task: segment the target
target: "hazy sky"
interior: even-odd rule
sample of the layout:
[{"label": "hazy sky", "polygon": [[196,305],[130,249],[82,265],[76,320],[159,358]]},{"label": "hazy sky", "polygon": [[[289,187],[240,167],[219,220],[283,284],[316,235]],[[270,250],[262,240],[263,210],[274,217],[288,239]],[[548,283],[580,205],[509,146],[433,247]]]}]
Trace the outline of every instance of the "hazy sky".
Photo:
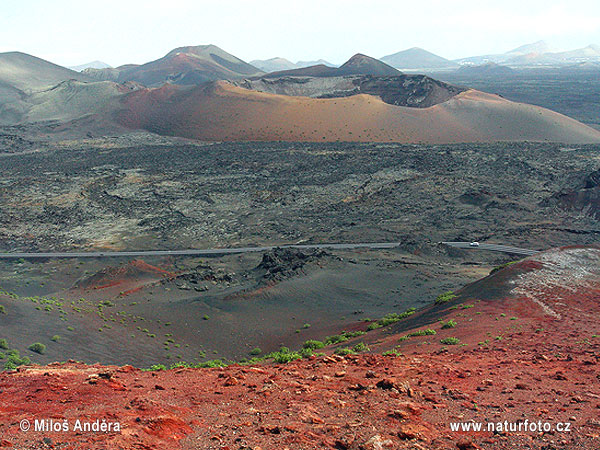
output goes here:
[{"label": "hazy sky", "polygon": [[323,58],[335,63],[341,63],[357,52],[379,57],[414,46],[422,47],[447,58],[453,58],[506,51],[523,44],[543,39],[559,49],[573,49],[593,43],[600,45],[600,0],[526,0],[478,1],[416,0],[406,1],[352,0],[256,1],[120,0],[73,1],[67,0],[0,0],[0,52],[18,50],[64,65],[75,65],[99,59],[114,66],[126,63],[141,63],[158,58],[177,46],[213,43],[246,61],[282,56],[294,61]]}]

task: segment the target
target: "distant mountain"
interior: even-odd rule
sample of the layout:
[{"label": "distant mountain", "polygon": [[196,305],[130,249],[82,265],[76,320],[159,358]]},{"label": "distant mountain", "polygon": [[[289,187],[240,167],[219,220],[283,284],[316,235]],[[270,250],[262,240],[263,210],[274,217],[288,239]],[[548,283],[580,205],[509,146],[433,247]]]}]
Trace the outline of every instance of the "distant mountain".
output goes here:
[{"label": "distant mountain", "polygon": [[254,60],[250,62],[251,65],[257,68],[266,73],[271,72],[277,71],[288,70],[298,68],[298,66],[290,61],[284,58],[278,57],[265,60]]},{"label": "distant mountain", "polygon": [[584,48],[568,51],[548,54],[555,59],[560,61],[571,62],[600,61],[600,46],[594,45],[590,45]]},{"label": "distant mountain", "polygon": [[327,61],[323,59],[318,59],[320,60],[310,61],[299,61],[295,64],[297,68],[301,68],[313,66],[318,65],[323,65],[329,67],[337,67],[336,65]]},{"label": "distant mountain", "polygon": [[505,53],[508,55],[523,55],[533,53],[543,54],[544,53],[548,53],[552,51],[551,47],[545,41],[541,40],[534,43],[523,45]]},{"label": "distant mountain", "polygon": [[127,66],[119,68],[118,82],[135,81],[147,86],[159,86],[165,83],[188,85],[194,85],[209,81],[224,79],[232,79],[262,74],[259,69],[228,53],[214,45],[201,45],[176,48],[160,59],[137,66]]},{"label": "distant mountain", "polygon": [[475,65],[479,65],[491,62],[515,67],[522,66],[559,66],[567,64],[574,64],[589,61],[600,61],[600,47],[596,45],[590,45],[584,48],[560,52],[553,52],[549,51],[550,47],[543,40],[535,43],[522,46],[502,54],[496,54],[476,56],[461,59],[454,61],[462,65],[468,64]]},{"label": "distant mountain", "polygon": [[363,54],[356,54],[339,68],[327,66],[323,64],[295,69],[270,73],[264,76],[266,78],[276,78],[286,76],[334,77],[336,76],[355,75],[388,76],[396,76],[402,73],[381,61]]},{"label": "distant mountain", "polygon": [[111,66],[101,61],[94,61],[88,63],[76,66],[69,67],[69,69],[79,72],[81,72],[86,69],[100,69],[111,68]]},{"label": "distant mountain", "polygon": [[[27,92],[35,91],[49,88],[54,86],[63,81],[69,80],[90,81],[91,79],[85,75],[36,57],[20,52],[9,52],[7,53],[0,53],[0,85],[4,87],[3,90],[14,89]],[[0,104],[4,101],[0,98]]]},{"label": "distant mountain", "polygon": [[415,47],[386,56],[380,58],[380,60],[398,69],[437,69],[458,67],[458,64],[454,62],[417,47]]}]

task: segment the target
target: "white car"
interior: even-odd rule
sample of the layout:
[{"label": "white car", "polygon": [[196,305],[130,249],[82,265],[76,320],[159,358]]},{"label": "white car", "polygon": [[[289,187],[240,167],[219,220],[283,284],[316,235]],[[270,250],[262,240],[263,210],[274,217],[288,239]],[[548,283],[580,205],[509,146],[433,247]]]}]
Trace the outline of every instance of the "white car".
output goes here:
[{"label": "white car", "polygon": [[479,242],[471,242],[469,245],[472,247],[478,247],[480,246]]}]

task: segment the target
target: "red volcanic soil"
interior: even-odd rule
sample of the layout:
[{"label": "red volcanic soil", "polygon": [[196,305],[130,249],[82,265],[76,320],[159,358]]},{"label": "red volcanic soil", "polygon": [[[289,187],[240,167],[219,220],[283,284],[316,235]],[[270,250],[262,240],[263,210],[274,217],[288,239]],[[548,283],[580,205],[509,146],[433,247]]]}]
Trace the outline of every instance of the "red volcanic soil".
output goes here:
[{"label": "red volcanic soil", "polygon": [[124,265],[116,267],[107,267],[87,278],[78,282],[75,287],[85,289],[102,289],[114,287],[133,289],[146,285],[151,281],[157,281],[166,278],[173,278],[175,274],[140,260],[134,260]]},{"label": "red volcanic soil", "polygon": [[414,108],[391,105],[372,95],[361,94],[342,98],[318,98],[286,96],[243,89],[226,82],[221,81],[188,89],[168,84],[158,89],[142,89],[122,97],[116,109],[110,112],[110,119],[122,126],[134,129],[143,129],[165,135],[212,141],[311,141],[316,142],[343,141],[417,143],[442,143],[520,141],[543,141],[585,143],[600,142],[600,132],[560,114],[535,106],[511,102],[497,96],[472,90],[460,93],[449,100],[427,108]]},{"label": "red volcanic soil", "polygon": [[[131,367],[87,366],[73,363],[26,367],[0,376],[0,446],[19,448],[47,448],[42,439],[56,448],[135,449],[480,449],[597,449],[600,442],[600,382],[599,378],[600,248],[567,248],[549,251],[510,266],[459,291],[456,298],[424,310],[391,326],[370,332],[359,339],[370,343],[372,354],[316,357],[283,365],[236,366],[214,369],[176,369],[164,372],[143,372]],[[73,424],[75,420],[120,422],[121,432],[91,433],[19,431],[19,421],[45,418]],[[487,423],[513,423],[548,423],[551,431],[487,431]],[[453,432],[450,423],[483,423],[485,431]],[[434,329],[437,334],[405,338],[401,337],[420,329]],[[402,355],[382,356],[379,352],[397,346]],[[460,345],[443,345],[440,339],[459,338]],[[556,431],[557,424],[569,423],[569,431]],[[456,322],[455,328],[442,327],[450,318]]]}]

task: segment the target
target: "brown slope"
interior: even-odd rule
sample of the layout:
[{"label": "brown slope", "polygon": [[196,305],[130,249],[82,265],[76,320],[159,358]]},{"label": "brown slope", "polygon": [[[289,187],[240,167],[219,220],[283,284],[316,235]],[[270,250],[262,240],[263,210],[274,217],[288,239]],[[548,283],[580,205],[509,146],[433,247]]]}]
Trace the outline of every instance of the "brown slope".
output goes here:
[{"label": "brown slope", "polygon": [[439,143],[517,141],[549,141],[579,143],[600,142],[600,132],[560,114],[539,107],[511,102],[497,96],[470,90],[462,93],[443,103],[427,108],[412,108],[390,105],[373,96],[362,94],[344,98],[318,99],[270,94],[243,89],[226,82],[218,82],[213,84],[185,90],[170,85],[154,90],[142,90],[125,96],[112,116],[117,123],[132,128],[141,128],[161,134],[206,140],[311,141],[363,141],[413,143]]}]

